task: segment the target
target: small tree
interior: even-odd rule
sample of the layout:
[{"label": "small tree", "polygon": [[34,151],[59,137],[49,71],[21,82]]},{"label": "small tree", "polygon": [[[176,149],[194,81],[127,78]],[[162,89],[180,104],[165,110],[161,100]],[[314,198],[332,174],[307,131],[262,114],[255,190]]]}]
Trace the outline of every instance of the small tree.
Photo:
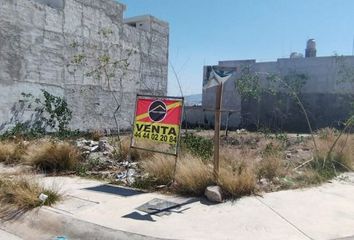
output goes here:
[{"label": "small tree", "polygon": [[[300,106],[301,110],[305,113],[308,127],[310,122],[304,107],[302,101],[299,101],[301,97],[301,91],[306,82],[308,78],[305,74],[301,74],[294,71],[290,73],[283,77],[280,77],[279,74],[272,73],[266,72],[252,72],[250,66],[246,66],[241,69],[241,73],[240,77],[236,79],[236,89],[241,97],[242,101],[249,101],[256,100],[258,108],[257,115],[257,128],[259,129],[260,110],[259,106],[261,102],[261,98],[267,95],[275,97],[276,101],[274,108],[278,114],[282,112],[281,109],[283,103],[281,100],[281,96],[280,92],[284,94],[292,99]],[[309,127],[310,132],[312,133],[312,129],[313,128]]]},{"label": "small tree", "polygon": [[[122,46],[119,44],[114,43],[113,39],[114,31],[110,28],[103,28],[97,33],[102,41],[102,47],[100,48],[96,45],[91,45],[83,43],[81,44],[75,41],[70,44],[70,46],[76,53],[72,56],[67,65],[68,70],[75,79],[78,70],[86,77],[93,78],[97,80],[103,81],[109,92],[114,100],[116,107],[112,113],[116,127],[119,146],[120,148],[120,126],[119,115],[122,109],[122,105],[124,94],[123,80],[127,73],[130,59],[136,51],[132,49],[124,50]],[[112,82],[117,80],[119,87],[118,91],[115,91],[112,87]],[[111,49],[120,49],[120,54],[114,54]],[[90,49],[86,46],[90,46]]]},{"label": "small tree", "polygon": [[241,71],[241,75],[236,81],[237,90],[241,97],[244,98],[255,99],[259,102],[261,98],[262,90],[260,83],[260,77],[258,73],[252,73],[250,67],[251,66],[244,66]]},{"label": "small tree", "polygon": [[[352,114],[344,124],[344,128],[340,132],[325,155],[325,159],[319,159],[319,152],[315,136],[314,135],[313,129],[301,96],[301,88],[305,85],[308,78],[305,74],[299,74],[295,72],[289,74],[283,78],[278,75],[265,72],[250,74],[249,71],[242,71],[241,76],[236,82],[236,86],[241,96],[250,96],[259,100],[260,102],[260,96],[264,93],[268,93],[275,95],[277,91],[282,91],[293,98],[296,101],[304,115],[315,149],[315,154],[314,158],[304,164],[307,164],[313,161],[322,161],[322,168],[325,168],[329,160],[335,172],[336,170],[335,164],[341,164],[331,157],[333,151],[342,135],[348,132],[352,127],[354,123],[354,115]],[[354,68],[350,67],[344,63],[344,58],[336,58],[338,66],[338,75],[342,77],[337,79],[337,83],[349,83],[354,87]],[[259,79],[261,75],[266,76],[267,86],[261,87]],[[352,100],[354,95],[351,91]],[[257,91],[253,90],[257,88]],[[253,94],[249,94],[250,91]]]}]

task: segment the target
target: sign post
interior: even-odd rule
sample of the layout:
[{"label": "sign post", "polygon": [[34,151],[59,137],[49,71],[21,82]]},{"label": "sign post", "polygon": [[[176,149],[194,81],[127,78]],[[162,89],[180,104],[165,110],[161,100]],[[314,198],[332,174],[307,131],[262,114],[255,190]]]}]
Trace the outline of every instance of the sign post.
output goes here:
[{"label": "sign post", "polygon": [[220,84],[216,86],[216,94],[215,113],[215,123],[214,130],[215,128],[214,141],[214,177],[215,181],[218,181],[219,171],[220,166],[219,155],[220,138],[221,118],[221,107],[222,99],[223,83],[220,83]]}]

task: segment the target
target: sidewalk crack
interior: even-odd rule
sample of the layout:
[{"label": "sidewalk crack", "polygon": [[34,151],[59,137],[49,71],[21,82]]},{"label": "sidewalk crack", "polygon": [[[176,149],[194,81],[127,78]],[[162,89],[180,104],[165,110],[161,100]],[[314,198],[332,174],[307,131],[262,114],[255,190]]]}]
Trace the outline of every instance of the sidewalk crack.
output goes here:
[{"label": "sidewalk crack", "polygon": [[270,206],[268,205],[264,202],[258,197],[255,198],[262,204],[268,208],[274,213],[277,215],[289,224],[299,232],[306,237],[311,240],[313,240],[313,238],[312,238],[307,234],[299,228],[294,224],[288,220],[274,209]]}]

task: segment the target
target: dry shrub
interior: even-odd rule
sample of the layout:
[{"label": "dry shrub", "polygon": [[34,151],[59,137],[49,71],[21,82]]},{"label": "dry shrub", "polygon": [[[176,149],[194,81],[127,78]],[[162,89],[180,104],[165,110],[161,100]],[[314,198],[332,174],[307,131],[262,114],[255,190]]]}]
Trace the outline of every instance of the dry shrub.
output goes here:
[{"label": "dry shrub", "polygon": [[296,187],[304,187],[312,185],[316,185],[322,183],[325,179],[316,171],[312,169],[304,169],[303,171],[295,175],[294,179],[293,177],[294,182],[296,182]]},{"label": "dry shrub", "polygon": [[[60,196],[57,190],[50,188],[46,188],[41,185],[34,179],[29,177],[25,178],[26,177],[7,178],[2,176],[0,180],[0,217],[9,219],[14,217],[27,211],[42,205],[42,204],[49,206],[60,200]],[[45,194],[49,197],[44,203],[38,198],[41,193]]]},{"label": "dry shrub", "polygon": [[[173,191],[176,191],[178,193],[188,195],[194,195],[198,196],[203,194],[206,187],[212,183],[212,175],[211,168],[200,159],[187,153],[180,156],[178,160],[175,179],[177,183],[174,186]],[[161,185],[166,185],[172,182],[174,177],[175,159],[174,157],[167,157],[161,154],[155,154],[151,159],[142,161],[142,168],[146,174],[147,172],[149,176],[146,180],[144,184],[140,183],[138,184],[142,186]]]},{"label": "dry shrub", "polygon": [[225,147],[221,149],[220,159],[221,169],[220,169],[218,182],[220,186],[223,190],[226,196],[234,198],[252,194],[255,190],[256,182],[256,178],[253,166],[256,159],[256,152],[246,148],[242,149],[238,149],[228,148]]},{"label": "dry shrub", "polygon": [[104,135],[103,131],[99,130],[95,130],[91,132],[91,136],[92,140],[97,141],[99,141]]},{"label": "dry shrub", "polygon": [[[130,151],[131,156],[131,160],[136,161],[149,159],[153,157],[154,153],[150,151],[139,150],[135,149],[130,149],[130,137],[126,136],[122,137],[121,136],[120,142],[116,140],[113,144],[117,150],[116,156],[117,160],[127,160]],[[153,149],[156,144],[150,141],[139,141],[139,145],[138,145],[140,148]]]},{"label": "dry shrub", "polygon": [[265,178],[271,181],[272,180],[276,177],[283,177],[286,173],[285,169],[284,162],[282,155],[278,153],[279,154],[270,154],[263,157],[263,159],[258,162],[256,167],[257,177],[259,179]]},{"label": "dry shrub", "polygon": [[141,166],[145,173],[148,173],[149,177],[149,180],[158,185],[165,185],[169,183],[173,180],[174,169],[175,163],[175,158],[173,157],[167,157],[161,154],[155,154],[152,158],[152,159],[147,160],[143,160]]},{"label": "dry shrub", "polygon": [[81,154],[79,150],[74,146],[68,143],[43,142],[38,145],[34,147],[29,153],[28,160],[29,163],[39,169],[49,172],[62,171],[75,170],[77,166],[81,159]]},{"label": "dry shrub", "polygon": [[125,160],[127,159],[130,147],[130,138],[127,136],[123,136],[118,139],[118,137],[114,137],[110,138],[110,143],[115,149],[114,155],[117,160]]},{"label": "dry shrub", "polygon": [[256,165],[256,170],[258,179],[265,178],[269,180],[273,180],[276,177],[281,177],[285,175],[285,169],[283,159],[283,150],[281,144],[276,142],[271,141],[265,146],[261,153],[262,157],[262,158]]},{"label": "dry shrub", "polygon": [[224,167],[220,169],[219,178],[219,184],[225,194],[229,197],[236,198],[240,197],[254,193],[256,186],[256,177],[252,167],[245,165],[238,170],[239,171],[234,171],[230,168],[224,168]]},{"label": "dry shrub", "polygon": [[281,140],[275,139],[264,139],[264,140],[260,142],[259,147],[260,153],[261,155],[272,154],[277,154],[284,151],[285,150],[284,145],[284,144]]},{"label": "dry shrub", "polygon": [[224,166],[238,167],[241,160],[251,165],[257,160],[258,154],[256,150],[248,148],[243,148],[239,149],[239,148],[230,147],[223,146],[220,150],[220,164]]},{"label": "dry shrub", "polygon": [[352,135],[348,135],[344,134],[338,140],[331,153],[329,155],[329,152],[339,135],[339,132],[336,130],[327,128],[320,131],[318,135],[316,140],[318,149],[318,153],[315,157],[315,161],[312,162],[312,167],[320,173],[323,177],[327,177],[329,178],[335,176],[337,172],[349,171],[353,170],[354,166],[354,151],[353,147],[354,141]]},{"label": "dry shrub", "polygon": [[257,170],[257,177],[258,179],[265,178],[269,180],[273,180],[276,177],[280,177],[285,175],[285,170],[283,162],[283,160],[279,154],[275,154],[273,155],[269,155],[265,156],[262,160],[257,163],[256,172]]},{"label": "dry shrub", "polygon": [[2,162],[6,164],[11,164],[18,163],[22,161],[26,152],[26,147],[21,143],[7,142],[4,142],[0,143],[0,162]]},{"label": "dry shrub", "polygon": [[210,166],[202,161],[201,159],[193,156],[189,154],[184,154],[186,155],[182,155],[178,162],[178,165],[176,173],[176,183],[177,181],[176,190],[177,192],[183,194],[194,195],[198,196],[203,194],[206,187],[212,184],[213,180],[212,170]]},{"label": "dry shrub", "polygon": [[319,139],[328,140],[334,140],[335,138],[338,134],[339,133],[338,130],[331,128],[328,127],[320,129],[316,132],[316,134]]}]

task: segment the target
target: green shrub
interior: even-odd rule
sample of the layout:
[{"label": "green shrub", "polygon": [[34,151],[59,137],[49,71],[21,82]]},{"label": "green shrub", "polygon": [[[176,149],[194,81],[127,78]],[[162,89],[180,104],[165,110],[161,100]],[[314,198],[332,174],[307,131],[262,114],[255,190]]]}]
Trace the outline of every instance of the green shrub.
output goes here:
[{"label": "green shrub", "polygon": [[182,143],[184,147],[186,147],[192,154],[205,160],[209,159],[212,156],[213,152],[213,141],[210,139],[205,138],[200,136],[197,136],[191,133],[187,133],[182,139]]}]

